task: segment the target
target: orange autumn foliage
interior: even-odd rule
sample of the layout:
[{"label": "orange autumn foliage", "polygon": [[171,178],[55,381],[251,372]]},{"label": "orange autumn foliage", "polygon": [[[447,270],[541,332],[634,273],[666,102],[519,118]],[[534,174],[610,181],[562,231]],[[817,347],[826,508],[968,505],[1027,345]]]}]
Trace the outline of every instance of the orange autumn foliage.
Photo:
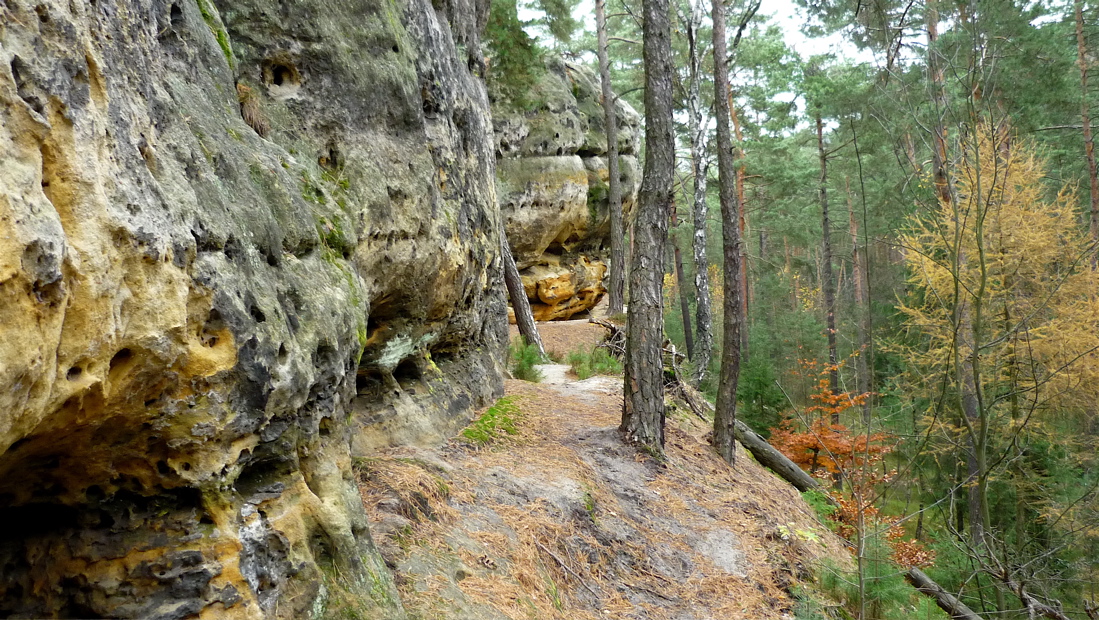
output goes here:
[{"label": "orange autumn foliage", "polygon": [[802,359],[801,366],[804,371],[819,374],[818,392],[809,396],[816,403],[805,410],[805,421],[789,416],[778,428],[772,429],[771,444],[809,473],[824,477],[842,476],[846,489],[829,492],[838,509],[828,517],[834,522],[836,533],[855,544],[861,535],[882,535],[891,550],[891,559],[900,567],[924,567],[934,563],[934,552],[925,548],[920,542],[908,539],[900,518],[882,514],[874,503],[877,498],[876,489],[890,482],[897,474],[896,470],[884,470],[883,463],[885,456],[892,451],[894,437],[887,433],[856,433],[843,424],[833,424],[831,420],[842,417],[846,410],[863,405],[872,394],[832,393],[827,376],[833,367]]},{"label": "orange autumn foliage", "polygon": [[844,393],[835,394],[828,388],[828,378],[823,378],[818,382],[819,392],[809,397],[818,403],[806,409],[806,416],[813,419],[805,429],[805,424],[794,418],[787,418],[778,429],[772,429],[771,443],[793,461],[811,474],[828,473],[841,473],[859,467],[871,456],[887,453],[889,449],[885,442],[890,436],[884,433],[868,434],[853,434],[845,425],[829,423],[834,415],[840,415],[846,410],[863,404],[870,397],[869,393],[855,395]]}]

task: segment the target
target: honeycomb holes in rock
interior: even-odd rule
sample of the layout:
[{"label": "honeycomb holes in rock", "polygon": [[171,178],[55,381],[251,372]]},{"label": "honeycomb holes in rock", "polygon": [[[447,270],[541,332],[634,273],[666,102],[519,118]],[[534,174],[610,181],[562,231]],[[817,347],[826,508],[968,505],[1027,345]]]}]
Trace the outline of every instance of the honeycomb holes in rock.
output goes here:
[{"label": "honeycomb holes in rock", "polygon": [[422,377],[422,373],[417,359],[413,358],[407,358],[399,363],[393,371],[393,377],[403,389],[407,389],[420,381]]},{"label": "honeycomb holes in rock", "polygon": [[218,334],[225,326],[220,312],[216,309],[211,309],[209,313],[206,321],[199,335],[202,344],[207,347],[213,347],[217,345],[219,339]]},{"label": "honeycomb holes in rock", "polygon": [[271,97],[275,99],[286,99],[295,97],[300,91],[302,81],[300,73],[295,64],[285,59],[268,59],[262,63],[262,74],[263,82],[266,86]]},{"label": "honeycomb holes in rock", "polygon": [[29,106],[40,115],[45,113],[45,105],[41,98],[30,92],[31,82],[28,78],[30,73],[30,68],[24,60],[18,56],[14,56],[10,64],[10,68],[15,83],[18,96]]},{"label": "honeycomb holes in rock", "polygon": [[356,393],[361,396],[370,396],[377,395],[380,391],[384,384],[382,373],[377,368],[360,366],[356,374]]},{"label": "honeycomb holes in rock", "polygon": [[117,379],[126,373],[127,369],[133,364],[134,356],[134,352],[128,347],[119,350],[112,358],[109,363],[109,369],[108,373],[111,379]]}]

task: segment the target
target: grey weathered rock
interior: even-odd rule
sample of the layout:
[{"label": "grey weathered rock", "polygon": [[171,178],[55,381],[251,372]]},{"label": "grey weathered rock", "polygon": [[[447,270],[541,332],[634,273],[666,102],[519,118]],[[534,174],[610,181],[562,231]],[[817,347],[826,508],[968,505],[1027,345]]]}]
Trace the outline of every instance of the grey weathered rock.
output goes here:
[{"label": "grey weathered rock", "polygon": [[[605,124],[597,75],[582,66],[553,58],[549,61],[530,98],[535,102],[532,110],[518,110],[505,101],[496,101],[493,107],[497,159],[497,191],[505,220],[506,231],[526,286],[536,320],[566,319],[595,305],[606,291],[601,281],[606,268],[603,260],[609,252],[609,221]],[[619,124],[618,142],[623,180],[623,211],[628,214],[634,205],[640,183],[636,153],[640,119],[636,112],[621,99],[617,104]],[[574,291],[570,296],[551,301],[536,295],[533,291],[565,285]]]},{"label": "grey weathered rock", "polygon": [[351,469],[351,446],[432,439],[464,423],[471,409],[500,392],[499,361],[506,336],[497,251],[501,221],[496,204],[487,96],[475,74],[481,62],[478,32],[488,7],[484,0],[336,1],[131,0],[87,3],[11,0],[0,4],[0,525],[0,616],[303,618],[352,601],[370,617],[404,617],[391,579],[371,540]]}]

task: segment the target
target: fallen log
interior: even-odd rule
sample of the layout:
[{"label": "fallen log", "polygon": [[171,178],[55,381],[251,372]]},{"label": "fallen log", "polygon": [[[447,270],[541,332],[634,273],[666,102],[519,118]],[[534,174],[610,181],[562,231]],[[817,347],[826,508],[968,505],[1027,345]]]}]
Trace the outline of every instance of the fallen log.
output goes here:
[{"label": "fallen log", "polygon": [[800,491],[820,490],[820,483],[776,449],[744,423],[737,419],[734,433],[735,437],[755,458],[760,463],[791,484]]},{"label": "fallen log", "polygon": [[[813,490],[821,490],[821,486],[815,479],[775,448],[743,422],[738,419],[735,423],[734,436],[755,458],[757,462],[770,469],[777,475],[802,492]],[[696,390],[680,379],[673,397],[678,395],[696,415],[705,420],[712,422],[713,406]],[[826,492],[825,496],[829,503],[836,504]]]},{"label": "fallen log", "polygon": [[934,600],[939,608],[950,615],[953,620],[982,620],[982,618],[970,609],[963,603],[932,580],[918,568],[912,567],[905,573],[905,577],[918,591]]},{"label": "fallen log", "polygon": [[[760,463],[802,492],[821,489],[820,483],[741,421],[737,420],[735,424],[734,436],[755,458]],[[664,352],[671,360],[670,374],[666,363],[666,380],[665,389],[668,395],[685,403],[697,417],[711,423],[713,418],[713,407],[699,391],[683,380],[677,363],[682,356],[672,347],[665,346]],[[609,331],[608,342],[617,342],[622,332],[621,327],[604,319],[591,318],[589,322],[603,327]],[[825,492],[826,501],[835,505],[835,501]]]}]

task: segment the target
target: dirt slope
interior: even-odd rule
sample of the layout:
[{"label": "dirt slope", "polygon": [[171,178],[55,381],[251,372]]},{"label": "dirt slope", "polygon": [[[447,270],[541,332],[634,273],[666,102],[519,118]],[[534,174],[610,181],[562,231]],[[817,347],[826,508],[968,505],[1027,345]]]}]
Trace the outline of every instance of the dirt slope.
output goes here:
[{"label": "dirt slope", "polygon": [[383,556],[396,571],[402,598],[409,612],[422,618],[643,618],[675,620],[793,618],[792,588],[811,579],[813,566],[824,560],[848,562],[842,543],[823,527],[795,490],[755,463],[745,451],[731,469],[718,459],[703,439],[707,429],[698,419],[670,410],[666,461],[662,463],[623,443],[617,428],[621,404],[621,377],[595,377],[556,385],[507,381],[505,399],[492,413],[511,410],[516,432],[482,446],[459,438],[438,449],[397,451],[360,463],[361,488]]}]

